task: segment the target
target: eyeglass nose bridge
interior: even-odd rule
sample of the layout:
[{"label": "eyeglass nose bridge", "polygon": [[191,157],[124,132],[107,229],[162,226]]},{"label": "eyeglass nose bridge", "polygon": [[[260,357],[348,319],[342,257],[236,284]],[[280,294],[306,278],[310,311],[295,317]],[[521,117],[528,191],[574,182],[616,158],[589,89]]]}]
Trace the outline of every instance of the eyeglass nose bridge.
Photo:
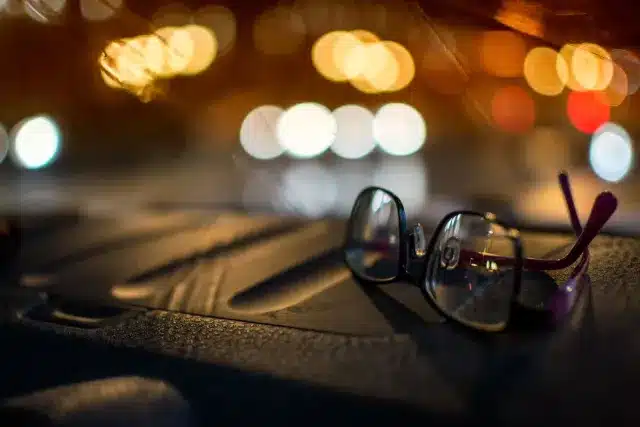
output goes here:
[{"label": "eyeglass nose bridge", "polygon": [[450,237],[445,243],[442,249],[440,257],[440,263],[441,267],[451,270],[456,268],[459,262],[460,258],[461,246],[461,240],[455,237]]}]

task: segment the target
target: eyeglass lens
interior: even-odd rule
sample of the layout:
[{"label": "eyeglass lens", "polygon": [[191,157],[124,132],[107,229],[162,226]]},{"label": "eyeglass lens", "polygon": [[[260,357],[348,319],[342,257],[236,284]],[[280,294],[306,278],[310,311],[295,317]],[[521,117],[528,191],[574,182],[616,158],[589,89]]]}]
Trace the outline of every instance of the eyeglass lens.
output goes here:
[{"label": "eyeglass lens", "polygon": [[516,256],[515,244],[505,228],[477,214],[457,214],[447,220],[437,236],[431,253],[428,258],[424,286],[438,307],[453,318],[472,327],[485,330],[501,330],[506,326],[509,316],[514,283],[513,263],[501,263],[486,257],[490,255],[512,258]]},{"label": "eyeglass lens", "polygon": [[371,189],[362,193],[357,200],[352,213],[350,229],[345,248],[346,261],[353,272],[361,278],[368,280],[380,281],[393,279],[398,276],[400,260],[400,233],[399,208],[393,197],[385,191],[380,189]]}]

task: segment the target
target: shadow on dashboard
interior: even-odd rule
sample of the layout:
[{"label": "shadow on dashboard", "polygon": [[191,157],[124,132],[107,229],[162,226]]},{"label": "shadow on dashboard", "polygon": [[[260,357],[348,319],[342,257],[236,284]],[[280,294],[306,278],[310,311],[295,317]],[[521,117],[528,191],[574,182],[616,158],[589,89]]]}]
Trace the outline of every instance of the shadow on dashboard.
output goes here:
[{"label": "shadow on dashboard", "polygon": [[[227,425],[231,423],[268,425],[300,423],[306,426],[344,425],[348,423],[368,424],[393,423],[401,419],[405,422],[420,422],[440,426],[460,426],[474,424],[462,414],[432,414],[398,401],[362,396],[346,392],[273,377],[264,373],[243,371],[174,356],[160,355],[139,350],[109,347],[91,342],[21,328],[2,331],[2,339],[25,344],[9,352],[5,351],[0,358],[0,364],[11,369],[3,369],[0,374],[0,393],[3,400],[58,386],[116,377],[129,376],[160,379],[175,387],[189,403],[200,425]],[[34,360],[35,354],[44,356]]]},{"label": "shadow on dashboard", "polygon": [[[446,322],[442,324],[425,324],[418,315],[384,291],[385,287],[398,285],[377,286],[368,284],[361,284],[363,291],[387,320],[396,333],[407,335],[415,345],[420,356],[430,363],[452,388],[455,396],[462,401],[472,417],[498,423],[503,408],[522,390],[536,385],[538,379],[543,377],[550,358],[556,358],[560,354],[577,354],[582,340],[595,337],[591,282],[586,276],[583,289],[571,314],[553,329],[543,328],[536,330],[527,329],[496,334],[488,334],[470,330],[453,322]],[[546,281],[555,286],[555,281],[546,274]],[[535,280],[540,281],[540,273],[535,273]]]}]

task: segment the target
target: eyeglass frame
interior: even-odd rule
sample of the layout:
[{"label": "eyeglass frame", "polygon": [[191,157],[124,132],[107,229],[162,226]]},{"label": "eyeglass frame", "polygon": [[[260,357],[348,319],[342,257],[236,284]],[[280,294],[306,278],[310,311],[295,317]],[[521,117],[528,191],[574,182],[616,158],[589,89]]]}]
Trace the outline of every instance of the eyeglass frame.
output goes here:
[{"label": "eyeglass frame", "polygon": [[[354,228],[354,215],[358,207],[356,202],[367,192],[382,191],[394,201],[398,215],[399,243],[398,272],[394,277],[379,279],[362,277],[348,265],[346,246],[343,252],[346,264],[355,277],[362,281],[377,284],[391,283],[400,279],[409,279],[409,282],[419,287],[427,302],[445,318],[477,330],[482,330],[452,316],[439,306],[434,297],[427,288],[427,277],[430,259],[438,237],[447,223],[456,216],[461,215],[481,217],[490,224],[495,224],[505,229],[507,237],[513,242],[514,257],[501,257],[489,254],[481,254],[485,259],[500,262],[509,261],[513,262],[513,283],[509,314],[502,332],[513,325],[523,323],[519,320],[533,320],[536,324],[555,325],[571,312],[583,288],[582,283],[590,262],[589,245],[599,233],[617,208],[617,198],[609,191],[602,192],[596,197],[586,224],[582,227],[577,213],[568,174],[563,171],[558,177],[573,229],[577,239],[567,254],[563,258],[550,260],[525,257],[519,230],[501,221],[492,213],[484,213],[468,210],[458,210],[445,215],[433,232],[424,249],[418,248],[416,243],[420,238],[426,241],[422,227],[418,222],[411,230],[407,230],[407,219],[405,209],[399,197],[392,192],[383,188],[374,186],[368,187],[360,192],[350,214],[346,232],[348,242]],[[548,306],[541,310],[523,305],[518,299],[522,288],[522,271],[545,271],[566,269],[578,261],[567,281],[558,287],[549,300]],[[411,260],[424,262],[424,269],[420,278],[415,277],[409,270]]]}]

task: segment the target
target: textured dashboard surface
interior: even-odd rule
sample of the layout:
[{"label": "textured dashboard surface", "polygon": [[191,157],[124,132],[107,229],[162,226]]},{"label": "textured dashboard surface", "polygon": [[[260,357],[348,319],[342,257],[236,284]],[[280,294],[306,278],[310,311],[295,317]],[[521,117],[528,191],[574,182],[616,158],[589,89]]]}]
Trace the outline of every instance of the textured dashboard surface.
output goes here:
[{"label": "textured dashboard surface", "polygon": [[[174,292],[183,279],[166,282],[187,264],[174,265],[157,240],[164,233],[153,232],[153,247],[134,230],[144,249],[137,249],[146,264],[128,263],[131,231],[123,231],[128,243],[122,247],[122,235],[106,249],[112,258],[107,262],[104,248],[90,257],[78,255],[77,239],[87,239],[87,231],[69,234],[74,227],[96,228],[75,220],[31,241],[41,251],[37,257],[26,248],[20,263],[24,282],[20,288],[5,287],[0,336],[7,345],[2,351],[0,379],[5,397],[55,385],[116,375],[157,376],[176,386],[203,416],[226,421],[302,421],[313,425],[335,420],[392,422],[397,414],[440,423],[512,423],[532,426],[559,420],[600,424],[617,419],[627,426],[636,416],[634,391],[640,377],[640,288],[640,239],[600,236],[592,246],[591,284],[570,319],[553,332],[508,334],[488,337],[463,332],[438,318],[411,285],[400,283],[373,288],[356,284],[341,265],[337,250],[344,226],[340,222],[288,223],[268,218],[254,219],[238,216],[223,217],[228,242],[238,240],[232,224],[257,232],[245,245],[213,250],[210,240],[200,241],[202,223],[190,217],[174,227],[167,247],[187,261],[196,253],[216,253],[203,262],[225,266],[225,273],[219,276],[204,268],[196,276],[214,277],[219,285],[213,304],[187,303]],[[93,329],[62,326],[13,316],[14,311],[34,303],[44,291],[69,297],[114,302],[114,283],[132,276],[174,295],[173,299],[152,297],[134,304],[149,307],[117,322]],[[566,235],[526,234],[526,247],[530,254],[543,254],[572,240]],[[176,244],[176,228],[201,230]],[[144,275],[147,270],[172,271],[157,278]],[[40,262],[50,254],[55,246],[57,261]],[[96,235],[94,244],[105,241],[107,235]],[[187,293],[201,286],[191,284]],[[194,274],[192,267],[182,274]]]}]

